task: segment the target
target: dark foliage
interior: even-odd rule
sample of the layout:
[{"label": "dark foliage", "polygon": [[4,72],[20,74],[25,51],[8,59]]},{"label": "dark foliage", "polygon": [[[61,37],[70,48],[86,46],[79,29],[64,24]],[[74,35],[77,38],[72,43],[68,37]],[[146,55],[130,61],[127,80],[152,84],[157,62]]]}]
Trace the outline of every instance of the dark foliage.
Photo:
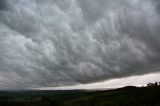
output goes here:
[{"label": "dark foliage", "polygon": [[0,94],[0,106],[160,106],[160,87],[159,83],[155,83],[153,84],[149,83],[147,87],[139,87],[129,86],[117,89],[100,91],[95,91],[75,90],[70,90],[62,91],[64,90],[52,91],[22,91],[16,92],[12,91],[1,91]]}]

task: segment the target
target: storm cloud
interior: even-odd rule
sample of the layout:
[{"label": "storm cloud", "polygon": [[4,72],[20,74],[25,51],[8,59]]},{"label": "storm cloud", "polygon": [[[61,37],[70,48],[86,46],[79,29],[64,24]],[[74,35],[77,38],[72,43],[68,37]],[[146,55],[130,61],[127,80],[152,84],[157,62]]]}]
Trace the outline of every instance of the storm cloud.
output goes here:
[{"label": "storm cloud", "polygon": [[160,4],[159,0],[1,0],[0,3],[0,88],[17,88],[62,86],[87,83],[122,77],[158,72],[160,68],[160,12]]}]

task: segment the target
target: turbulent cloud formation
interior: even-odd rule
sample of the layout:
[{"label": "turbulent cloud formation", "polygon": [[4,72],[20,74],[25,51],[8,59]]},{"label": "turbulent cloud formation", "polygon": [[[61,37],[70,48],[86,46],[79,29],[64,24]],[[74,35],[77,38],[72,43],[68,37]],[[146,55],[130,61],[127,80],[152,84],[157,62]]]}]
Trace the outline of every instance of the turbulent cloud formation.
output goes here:
[{"label": "turbulent cloud formation", "polygon": [[160,61],[160,44],[159,46],[160,38],[160,4],[159,0],[1,0],[0,3],[0,88],[20,88],[35,87],[58,86],[70,85],[82,83],[86,83],[121,77],[150,73],[159,71]]},{"label": "turbulent cloud formation", "polygon": [[0,10],[6,10],[7,8],[7,1],[3,1],[1,0],[0,3]]}]

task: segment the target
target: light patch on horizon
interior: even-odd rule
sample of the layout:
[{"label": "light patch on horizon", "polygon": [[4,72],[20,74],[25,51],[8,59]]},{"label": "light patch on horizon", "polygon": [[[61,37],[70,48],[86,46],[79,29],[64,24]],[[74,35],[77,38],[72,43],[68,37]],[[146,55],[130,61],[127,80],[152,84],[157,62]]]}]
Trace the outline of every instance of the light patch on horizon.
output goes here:
[{"label": "light patch on horizon", "polygon": [[[82,84],[73,86],[57,87],[45,87],[39,88],[37,89],[39,90],[77,90],[75,89],[79,90],[83,89],[90,90],[103,90],[118,88],[128,86],[137,86],[141,87],[143,86],[147,86],[148,83],[151,83],[160,82],[160,73],[153,73],[151,74],[141,75],[137,76],[133,76],[122,78],[118,78],[114,79],[101,82],[99,82],[88,84]],[[32,88],[32,89],[36,89],[38,88]]]}]

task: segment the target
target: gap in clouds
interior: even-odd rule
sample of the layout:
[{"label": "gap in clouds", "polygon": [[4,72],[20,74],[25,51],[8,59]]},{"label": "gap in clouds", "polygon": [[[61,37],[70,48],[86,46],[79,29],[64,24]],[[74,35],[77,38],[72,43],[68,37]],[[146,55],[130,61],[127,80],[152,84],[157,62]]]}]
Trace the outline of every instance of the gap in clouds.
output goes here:
[{"label": "gap in clouds", "polygon": [[45,90],[69,90],[80,89],[78,90],[82,89],[91,90],[98,89],[96,90],[100,89],[98,90],[111,89],[118,88],[126,86],[146,86],[149,82],[153,83],[155,82],[159,82],[160,80],[160,73],[151,73],[153,74],[149,74],[134,76],[126,77],[122,78],[118,78],[114,79],[101,82],[99,82],[88,84],[82,84],[73,86],[57,87],[46,87],[38,88],[34,88],[32,89]]}]

